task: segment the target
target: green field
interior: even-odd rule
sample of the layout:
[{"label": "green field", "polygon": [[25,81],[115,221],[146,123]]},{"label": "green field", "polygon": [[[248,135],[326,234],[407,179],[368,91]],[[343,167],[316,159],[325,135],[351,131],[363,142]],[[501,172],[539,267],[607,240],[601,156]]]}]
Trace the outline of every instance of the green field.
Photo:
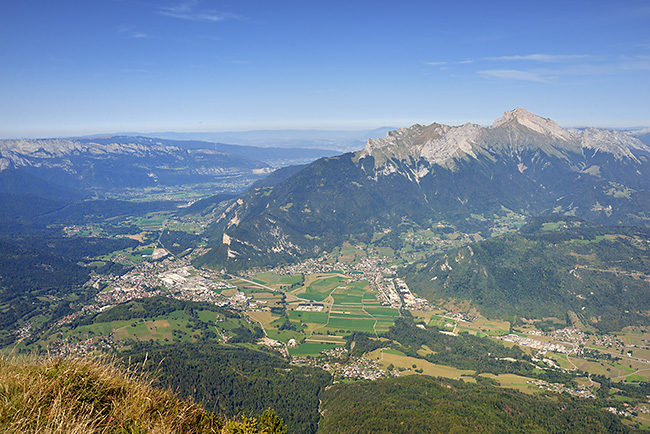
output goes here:
[{"label": "green field", "polygon": [[394,325],[394,320],[377,320],[377,323],[375,327],[378,332],[388,331],[389,328]]},{"label": "green field", "polygon": [[93,324],[74,328],[63,333],[63,338],[69,338],[71,342],[81,341],[93,337],[105,337],[112,336],[114,340],[132,340],[147,341],[151,340],[162,341],[194,341],[198,336],[188,327],[188,316],[183,312],[175,312],[173,314],[148,320],[139,320],[117,321]]},{"label": "green field", "polygon": [[375,303],[379,304],[379,302],[378,302],[375,294],[370,292],[365,292],[363,296],[363,302],[366,303]]},{"label": "green field", "polygon": [[347,282],[347,279],[337,275],[328,277],[318,278],[310,283],[301,291],[294,293],[298,296],[302,298],[314,301],[322,301],[326,299],[333,290]]},{"label": "green field", "polygon": [[[152,318],[142,319],[119,320],[104,322],[99,322],[74,327],[66,326],[61,327],[57,333],[47,333],[28,347],[46,348],[55,348],[62,342],[69,344],[76,344],[90,339],[109,338],[114,342],[122,342],[128,345],[129,341],[156,341],[161,343],[170,342],[195,342],[208,332],[217,333],[220,329],[232,335],[232,330],[242,327],[250,329],[250,324],[243,319],[233,318],[224,318],[216,312],[205,310],[195,310],[199,322],[187,312],[178,310],[171,313]],[[221,338],[211,335],[217,339]]]},{"label": "green field", "polygon": [[356,281],[350,282],[347,286],[352,290],[357,290],[365,292],[369,289],[370,286],[368,281],[366,280],[362,280],[360,281]]},{"label": "green field", "polygon": [[383,349],[382,350],[383,354],[388,354],[401,356],[405,356],[407,355],[398,350],[387,348]]},{"label": "green field", "polygon": [[333,295],[335,305],[336,304],[357,304],[361,305],[362,301],[362,295],[360,294],[358,295],[339,292],[344,290],[337,290]]},{"label": "green field", "polygon": [[331,312],[330,315],[330,320],[336,318],[340,319],[365,320],[375,320],[361,312],[357,313],[345,313]]},{"label": "green field", "polygon": [[196,222],[188,222],[170,221],[166,224],[166,228],[173,231],[180,231],[192,234],[197,234],[202,233],[204,229]]},{"label": "green field", "polygon": [[375,317],[399,317],[400,315],[399,310],[388,307],[365,307],[365,311],[369,314]]},{"label": "green field", "polygon": [[288,314],[290,319],[297,320],[307,323],[322,324],[326,324],[328,319],[328,312],[313,312],[293,311],[289,311]]},{"label": "green field", "polygon": [[203,310],[198,312],[197,313],[198,316],[202,321],[210,323],[215,323],[219,317],[220,316],[218,313],[210,311]]},{"label": "green field", "polygon": [[139,218],[134,219],[133,223],[139,227],[144,230],[160,230],[164,221],[168,216],[157,214],[150,214],[145,217]]},{"label": "green field", "polygon": [[371,319],[353,318],[345,318],[331,317],[326,329],[335,330],[344,330],[349,332],[356,331],[372,333],[375,321]]},{"label": "green field", "polygon": [[105,260],[109,260],[119,255],[123,255],[125,257],[126,261],[130,261],[134,263],[138,263],[143,261],[143,255],[151,255],[153,252],[153,247],[144,247],[131,253],[130,249],[125,250],[115,251],[110,254],[104,256],[98,259]]},{"label": "green field", "polygon": [[335,258],[342,263],[353,263],[357,261],[366,257],[367,255],[366,251],[363,248],[366,246],[361,246],[362,248],[358,248],[354,246],[347,242],[346,242],[339,248],[335,248],[329,255],[330,257]]},{"label": "green field", "polygon": [[415,374],[414,369],[422,369],[422,374],[432,376],[448,378],[459,379],[469,376],[474,375],[476,371],[468,370],[462,370],[447,366],[434,364],[422,359],[407,356],[400,352],[395,350],[377,349],[367,354],[367,357],[377,359],[385,369],[390,365],[403,370],[402,375]]},{"label": "green field", "polygon": [[367,281],[354,281],[356,282],[351,282],[345,287],[337,288],[332,294],[335,304],[362,304],[365,295],[369,293],[369,285]]}]

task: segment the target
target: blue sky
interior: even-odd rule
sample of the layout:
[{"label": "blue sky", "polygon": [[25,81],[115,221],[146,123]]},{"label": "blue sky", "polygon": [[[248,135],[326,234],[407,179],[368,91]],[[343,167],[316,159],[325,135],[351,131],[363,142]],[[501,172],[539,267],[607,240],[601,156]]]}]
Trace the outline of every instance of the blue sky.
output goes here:
[{"label": "blue sky", "polygon": [[486,125],[506,111],[521,106],[566,126],[596,126],[617,127],[650,126],[650,1],[625,0],[621,1],[408,1],[158,0],[4,0],[0,5],[0,138],[64,136],[125,131],[224,131],[291,128],[350,129],[438,122],[455,125],[469,121]]}]

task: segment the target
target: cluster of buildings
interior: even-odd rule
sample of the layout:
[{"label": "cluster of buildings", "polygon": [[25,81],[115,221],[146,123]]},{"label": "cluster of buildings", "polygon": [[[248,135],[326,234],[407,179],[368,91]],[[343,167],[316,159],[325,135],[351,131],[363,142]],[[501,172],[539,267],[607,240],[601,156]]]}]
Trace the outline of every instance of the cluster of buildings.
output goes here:
[{"label": "cluster of buildings", "polygon": [[625,410],[621,410],[614,407],[608,407],[607,410],[612,413],[624,417],[630,417],[635,416],[641,413],[646,414],[650,414],[650,408],[645,405],[640,405],[632,406],[627,403],[623,403]]},{"label": "cluster of buildings", "polygon": [[53,356],[62,357],[70,355],[88,354],[97,350],[104,350],[117,349],[121,348],[121,344],[115,342],[111,336],[102,336],[98,337],[88,338],[87,339],[75,342],[69,338],[53,341],[48,348],[48,353]]},{"label": "cluster of buildings", "polygon": [[65,324],[68,324],[72,322],[76,319],[84,316],[99,312],[110,307],[111,306],[103,306],[100,304],[94,304],[85,305],[79,310],[72,313],[61,318],[53,324],[58,327],[59,327]]},{"label": "cluster of buildings", "polygon": [[[351,357],[344,363],[332,362],[323,357],[312,358],[310,357],[293,357],[291,364],[299,366],[308,366],[321,368],[329,372],[334,376],[340,378],[374,380],[391,375],[396,375],[392,373],[388,373],[382,368],[377,360],[373,360],[362,357]],[[323,350],[329,352],[334,355],[329,355],[322,352],[323,355],[336,358],[344,358],[347,352],[334,350]]]},{"label": "cluster of buildings", "polygon": [[633,415],[630,411],[624,410],[620,410],[615,407],[607,407],[606,410],[616,415],[623,417],[632,417]]},{"label": "cluster of buildings", "polygon": [[33,327],[31,323],[27,322],[21,327],[15,330],[14,333],[16,336],[18,340],[22,340],[31,336],[32,330],[33,332]]},{"label": "cluster of buildings", "polygon": [[291,341],[286,345],[279,341],[267,337],[263,337],[258,343],[265,345],[279,352],[284,358],[289,358],[289,355],[287,346],[292,346],[290,347],[296,346],[297,342],[293,339],[289,340]]},{"label": "cluster of buildings", "polygon": [[525,332],[530,335],[545,336],[557,339],[575,345],[586,345],[590,343],[596,346],[601,347],[620,350],[625,348],[625,342],[619,339],[614,335],[605,334],[603,335],[593,335],[587,334],[575,328],[567,327],[562,329],[556,330],[549,332],[545,332],[538,330],[532,330]]},{"label": "cluster of buildings", "polygon": [[384,277],[383,273],[379,272],[374,274],[373,279],[370,281],[377,294],[377,299],[384,305],[399,309],[403,307],[414,310],[426,311],[431,309],[430,303],[426,300],[421,298],[415,297],[408,286],[405,281],[399,278]]},{"label": "cluster of buildings", "polygon": [[550,351],[558,353],[569,354],[573,353],[577,351],[577,347],[570,348],[560,344],[540,341],[527,337],[523,337],[513,334],[509,334],[497,338],[505,341],[515,343],[519,345],[526,346],[542,352]]},{"label": "cluster of buildings", "polygon": [[348,352],[347,348],[343,347],[337,347],[333,348],[324,350],[320,353],[327,357],[339,359],[342,359],[347,357]]},{"label": "cluster of buildings", "polygon": [[121,277],[104,277],[91,283],[98,290],[102,285],[112,288],[102,291],[96,295],[94,304],[88,307],[97,310],[103,307],[126,302],[134,299],[150,297],[161,295],[187,301],[204,302],[240,310],[250,308],[251,298],[240,292],[228,297],[221,295],[222,290],[236,288],[222,280],[216,280],[214,274],[209,272],[195,269],[185,259],[177,259],[158,253],[159,258],[166,257],[162,260],[144,261],[135,265],[134,269]]},{"label": "cluster of buildings", "polygon": [[550,332],[550,336],[557,339],[577,345],[584,345],[588,338],[586,334],[577,329],[568,327],[562,329],[556,330],[551,333]]},{"label": "cluster of buildings", "polygon": [[325,306],[324,305],[320,303],[311,302],[309,303],[302,303],[298,305],[295,309],[296,311],[313,312],[319,312],[323,311]]},{"label": "cluster of buildings", "polygon": [[323,366],[323,368],[333,373],[334,376],[343,378],[358,379],[375,380],[386,376],[386,372],[381,367],[378,361],[360,357],[354,357],[344,364],[337,363],[327,364]]},{"label": "cluster of buildings", "polygon": [[390,306],[397,309],[401,308],[402,304],[402,301],[395,287],[393,279],[384,277],[379,273],[374,276],[374,280],[372,281],[372,285],[376,291],[377,298],[383,305]]},{"label": "cluster of buildings", "polygon": [[93,229],[92,226],[86,225],[85,226],[81,225],[74,225],[70,226],[67,226],[63,228],[63,235],[67,237],[71,237],[79,234],[85,232],[92,232]]},{"label": "cluster of buildings", "polygon": [[[298,263],[280,266],[272,269],[272,271],[279,275],[289,275],[325,273],[338,272],[349,274],[356,280],[364,280],[373,281],[377,273],[382,273],[385,275],[394,275],[394,270],[390,267],[384,266],[387,259],[383,257],[369,256],[353,264],[337,262],[333,263],[327,261],[327,254],[317,259],[311,258]],[[261,270],[249,270],[253,274]]]},{"label": "cluster of buildings", "polygon": [[562,383],[550,383],[543,380],[534,379],[536,380],[528,380],[527,383],[535,385],[542,389],[559,393],[566,393],[572,396],[583,398],[595,399],[595,396],[589,388],[583,386],[579,386],[576,388],[571,388]]},{"label": "cluster of buildings", "polygon": [[620,350],[625,348],[625,342],[612,335],[597,335],[592,337],[592,343],[597,346],[614,349]]},{"label": "cluster of buildings", "polygon": [[[272,271],[279,275],[296,275],[303,274],[303,275],[319,273],[324,273],[336,271],[341,271],[341,268],[329,263],[327,263],[322,259],[316,259],[310,258],[298,263],[280,266],[273,269]],[[260,270],[251,269],[248,273],[251,277]]]},{"label": "cluster of buildings", "polygon": [[95,297],[94,303],[83,307],[81,311],[75,312],[79,316],[83,315],[82,310],[87,308],[96,310],[95,312],[114,305],[124,303],[134,299],[152,297],[162,295],[162,292],[160,288],[143,287],[134,288],[124,287],[116,287],[116,288],[98,293]]},{"label": "cluster of buildings", "polygon": [[[571,348],[565,345],[559,344],[552,344],[518,337],[514,335],[509,335],[503,338],[504,339],[537,349],[569,354],[574,353],[579,356],[586,356],[600,358],[609,358],[612,353],[606,352],[601,353],[597,350],[590,349],[589,345],[604,348],[623,353],[626,347],[634,347],[634,345],[626,345],[624,341],[618,338],[614,335],[595,335],[587,334],[577,329],[568,327],[550,332],[532,331],[527,333],[533,335],[550,337],[563,343],[570,344]],[[650,361],[638,357],[637,360],[646,363],[650,363]],[[633,352],[628,351],[626,356],[631,357]]]},{"label": "cluster of buildings", "polygon": [[426,311],[432,309],[428,301],[422,298],[415,297],[408,286],[403,280],[399,278],[395,278],[394,281],[404,302],[404,306],[409,309],[416,310]]},{"label": "cluster of buildings", "polygon": [[[195,269],[185,261],[169,257],[161,261],[144,261],[135,265],[134,269],[122,276],[103,276],[94,278],[85,285],[99,289],[103,287],[109,288],[97,293],[92,302],[83,306],[78,310],[57,320],[53,325],[58,327],[71,323],[79,318],[105,310],[115,305],[120,304],[136,299],[164,296],[186,301],[205,302],[238,310],[256,309],[258,305],[251,297],[239,291],[228,297],[221,295],[221,290],[236,288],[224,281],[212,280],[216,277],[209,272]],[[93,340],[83,343],[62,342],[59,351],[62,355],[72,352],[86,352],[86,348],[92,345]],[[28,323],[16,331],[17,339],[24,339],[32,334],[34,328]]]},{"label": "cluster of buildings", "polygon": [[[425,235],[417,232],[409,232],[404,239],[406,243],[411,243],[414,247],[423,246],[430,246],[427,251],[434,254],[443,253],[452,249],[466,245],[476,240],[472,239],[470,235],[466,234],[461,234],[461,236],[452,238],[444,235],[436,235],[429,233]],[[444,227],[444,225],[439,224],[438,227]],[[435,249],[431,249],[431,247],[435,247]]]}]

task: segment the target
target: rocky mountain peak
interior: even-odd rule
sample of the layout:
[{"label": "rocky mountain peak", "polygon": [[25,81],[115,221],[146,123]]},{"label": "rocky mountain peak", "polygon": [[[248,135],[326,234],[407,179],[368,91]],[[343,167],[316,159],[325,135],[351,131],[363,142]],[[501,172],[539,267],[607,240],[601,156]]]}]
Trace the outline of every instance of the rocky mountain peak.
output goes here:
[{"label": "rocky mountain peak", "polygon": [[386,137],[368,141],[366,147],[357,154],[357,158],[373,157],[375,166],[380,172],[389,174],[398,171],[398,165],[411,167],[417,178],[426,175],[430,167],[435,165],[453,170],[461,160],[480,158],[479,155],[492,155],[501,154],[509,158],[531,151],[536,152],[540,151],[547,155],[565,160],[570,159],[570,155],[581,155],[585,149],[612,154],[617,158],[637,160],[636,153],[640,152],[650,154],[650,147],[628,133],[596,128],[577,130],[564,129],[553,120],[539,116],[520,107],[513,110],[507,111],[490,126],[484,127],[470,122],[457,126],[452,126],[436,123],[428,125],[417,124],[389,132]]},{"label": "rocky mountain peak", "polygon": [[637,159],[632,151],[640,151],[646,153],[650,153],[650,147],[632,135],[616,130],[610,130],[595,128],[586,128],[584,131],[575,132],[580,135],[582,148],[587,148],[594,149],[601,152],[607,152],[621,158]]},{"label": "rocky mountain peak", "polygon": [[475,141],[483,127],[469,122],[457,127],[434,123],[426,126],[416,124],[408,128],[404,128],[388,133],[386,137],[375,140],[369,140],[366,147],[357,155],[361,158],[368,156],[374,157],[376,164],[381,165],[389,159],[406,160],[416,160],[423,158],[431,163],[444,166],[456,159],[468,154],[475,156],[474,149]]},{"label": "rocky mountain peak", "polygon": [[540,134],[547,135],[561,140],[568,141],[575,139],[574,135],[569,131],[563,128],[551,119],[541,117],[520,107],[513,110],[505,112],[503,116],[495,120],[491,128],[493,129],[511,126],[521,126]]}]

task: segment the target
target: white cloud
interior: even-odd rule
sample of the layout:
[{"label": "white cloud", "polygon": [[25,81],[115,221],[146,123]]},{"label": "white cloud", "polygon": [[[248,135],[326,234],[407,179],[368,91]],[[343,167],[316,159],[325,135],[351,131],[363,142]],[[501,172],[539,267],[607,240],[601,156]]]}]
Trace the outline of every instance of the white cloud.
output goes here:
[{"label": "white cloud", "polygon": [[569,62],[574,61],[587,59],[591,57],[590,55],[581,54],[567,55],[545,54],[527,54],[529,55],[524,55],[502,56],[485,58],[485,60],[502,61],[531,61],[553,63]]},{"label": "white cloud", "polygon": [[486,78],[509,80],[526,81],[544,83],[550,83],[555,77],[541,75],[540,73],[528,71],[499,69],[501,70],[485,70],[477,71],[478,74]]},{"label": "white cloud", "polygon": [[454,61],[450,62],[444,61],[439,61],[425,62],[426,65],[433,66],[440,66],[455,65],[470,64],[474,63],[474,60],[464,60],[462,61]]},{"label": "white cloud", "polygon": [[218,12],[210,10],[200,10],[197,8],[198,4],[198,0],[186,0],[171,6],[161,7],[158,12],[161,15],[184,20],[198,21],[217,22],[232,19],[237,19],[241,17],[234,14],[226,12]]},{"label": "white cloud", "polygon": [[236,65],[249,65],[253,63],[253,62],[246,60],[238,60],[234,59],[236,60],[229,60],[224,62],[224,63]]},{"label": "white cloud", "polygon": [[151,35],[148,34],[144,32],[136,30],[131,26],[128,26],[124,25],[126,26],[121,26],[118,28],[118,32],[122,35],[128,38],[136,39],[151,38]]},{"label": "white cloud", "polygon": [[[486,79],[535,82],[540,83],[558,83],[563,79],[570,77],[584,77],[607,76],[643,72],[650,70],[650,56],[644,55],[614,57],[602,55],[580,54],[538,54],[514,55],[478,58],[474,60],[454,61],[440,61],[426,62],[425,65],[437,67],[440,71],[463,65],[476,64],[475,73]],[[495,62],[499,62],[499,66],[495,68]]]}]

